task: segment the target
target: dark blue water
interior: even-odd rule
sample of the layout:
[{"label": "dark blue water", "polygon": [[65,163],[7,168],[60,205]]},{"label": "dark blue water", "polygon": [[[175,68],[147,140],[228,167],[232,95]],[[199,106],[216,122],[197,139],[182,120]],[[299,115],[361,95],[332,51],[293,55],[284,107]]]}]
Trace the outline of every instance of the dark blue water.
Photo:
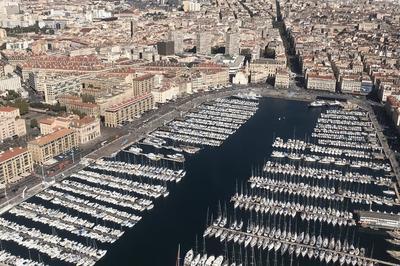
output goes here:
[{"label": "dark blue water", "polygon": [[205,228],[207,209],[210,205],[215,213],[219,202],[228,202],[235,190],[236,179],[240,184],[250,176],[252,167],[260,166],[271,152],[271,146],[274,135],[290,139],[294,134],[298,137],[303,138],[310,135],[321,110],[307,108],[307,103],[274,99],[262,99],[257,113],[221,146],[216,148],[207,148],[195,155],[188,158],[185,164],[187,172],[186,177],[178,184],[172,187],[168,198],[156,201],[155,207],[142,221],[129,231],[110,248],[106,256],[97,265],[147,265],[152,266],[175,265],[177,254],[178,244],[181,244],[181,250],[185,251],[195,246],[195,236],[199,235],[199,242]]}]

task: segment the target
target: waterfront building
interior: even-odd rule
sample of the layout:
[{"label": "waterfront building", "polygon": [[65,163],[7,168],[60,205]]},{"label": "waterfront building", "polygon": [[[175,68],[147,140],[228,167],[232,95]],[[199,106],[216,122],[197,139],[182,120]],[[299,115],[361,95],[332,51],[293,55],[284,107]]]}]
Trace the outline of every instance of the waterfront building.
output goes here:
[{"label": "waterfront building", "polygon": [[154,104],[153,99],[151,92],[148,92],[132,98],[127,100],[126,101],[112,106],[106,109],[104,117],[105,121],[105,126],[110,127],[117,127],[138,118],[142,114],[147,111],[152,109]]},{"label": "waterfront building", "polygon": [[42,164],[53,158],[53,157],[79,147],[79,142],[76,134],[74,130],[66,128],[62,128],[58,130],[46,135],[38,137],[32,141],[28,142],[28,149],[32,154],[32,158],[34,162],[38,164]]},{"label": "waterfront building", "polygon": [[306,76],[306,79],[307,89],[314,90],[319,90],[324,91],[335,92],[336,90],[336,79],[333,74],[334,73],[325,73],[321,74],[317,73],[311,73]]},{"label": "waterfront building", "polygon": [[275,88],[283,88],[288,89],[290,85],[290,76],[288,71],[286,70],[277,70],[275,77]]},{"label": "waterfront building", "polygon": [[100,119],[94,117],[88,116],[81,118],[76,115],[71,115],[67,117],[63,117],[47,118],[38,121],[40,129],[42,135],[46,135],[54,132],[61,128],[68,128],[73,130],[76,132],[79,144],[84,144],[100,136],[101,135],[100,126]]},{"label": "waterfront building", "polygon": [[28,176],[33,172],[33,163],[32,156],[28,149],[19,147],[20,148],[12,148],[6,151],[0,152],[0,188],[2,188],[6,185],[9,185],[15,183]]},{"label": "waterfront building", "polygon": [[80,144],[84,144],[89,142],[101,136],[100,123],[100,119],[92,117],[87,116],[79,119],[73,119],[71,123],[70,128],[72,129],[77,133],[78,141]]},{"label": "waterfront building", "polygon": [[396,128],[400,131],[400,95],[392,95],[388,96],[386,101],[385,104],[385,109],[388,114],[391,118]]},{"label": "waterfront building", "polygon": [[0,107],[0,141],[3,141],[9,138],[16,137],[20,137],[26,135],[26,129],[25,120],[20,118],[20,113],[18,108],[17,108],[6,106],[2,107]]},{"label": "waterfront building", "polygon": [[151,91],[152,94],[154,99],[154,103],[165,103],[170,100],[177,98],[177,97],[179,93],[179,87],[169,83],[164,83],[163,85],[156,88]]},{"label": "waterfront building", "polygon": [[274,77],[276,73],[277,70],[284,69],[286,68],[286,63],[284,60],[280,60],[268,58],[262,58],[254,60],[250,63],[250,72],[253,77],[253,73],[257,73],[264,78]]}]

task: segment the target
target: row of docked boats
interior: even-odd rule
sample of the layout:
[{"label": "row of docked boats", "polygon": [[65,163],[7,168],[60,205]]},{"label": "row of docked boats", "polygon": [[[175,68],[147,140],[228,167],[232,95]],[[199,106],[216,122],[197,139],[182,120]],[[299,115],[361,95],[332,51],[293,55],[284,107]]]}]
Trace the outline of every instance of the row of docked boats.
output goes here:
[{"label": "row of docked boats", "polygon": [[185,255],[183,263],[184,266],[236,266],[236,264],[227,264],[227,261],[225,261],[223,256],[219,256],[215,257],[214,255],[203,254],[202,256],[200,253],[195,254],[195,253],[191,248]]},{"label": "row of docked boats", "polygon": [[96,170],[106,173],[110,173],[125,174],[132,176],[140,176],[148,178],[154,180],[169,182],[174,182],[179,183],[186,173],[183,169],[177,170],[173,170],[166,167],[160,167],[143,164],[133,164],[121,161],[99,159],[95,161],[95,162],[88,166],[89,169]]},{"label": "row of docked boats", "polygon": [[311,234],[302,232],[298,234],[296,231],[294,231],[272,227],[272,228],[255,225],[247,227],[246,231],[240,231],[236,229],[230,229],[235,226],[226,227],[218,225],[209,225],[203,235],[209,238],[214,237],[218,239],[222,242],[226,241],[231,242],[246,248],[256,248],[268,252],[280,253],[282,256],[287,254],[290,256],[294,254],[297,258],[301,257],[319,261],[321,263],[330,263],[342,265],[374,265],[373,261],[368,259],[365,255],[365,249],[357,247],[346,240],[342,242],[340,239],[330,238],[319,235]]},{"label": "row of docked boats", "polygon": [[221,101],[218,99],[212,102],[200,105],[197,109],[186,114],[183,118],[172,121],[168,123],[163,127],[149,134],[153,138],[157,138],[165,141],[171,141],[175,143],[184,143],[188,145],[213,146],[219,146],[231,135],[235,133],[238,128],[254,115],[258,108],[258,102],[233,98],[226,98]]},{"label": "row of docked boats", "polygon": [[44,224],[57,229],[67,231],[78,236],[87,237],[103,243],[113,243],[120,237],[123,235],[123,231],[111,228],[98,224],[96,224],[85,219],[70,215],[62,211],[45,207],[39,204],[24,202],[9,211],[17,217],[22,217],[34,221],[34,222]]},{"label": "row of docked boats", "polygon": [[296,153],[300,151],[306,151],[310,153],[330,155],[331,156],[336,156],[353,158],[374,159],[382,159],[381,154],[373,153],[368,151],[362,150],[351,149],[332,147],[326,146],[322,146],[307,142],[303,140],[295,139],[289,139],[285,142],[282,138],[277,137],[272,145],[275,148],[285,149],[290,153]]},{"label": "row of docked boats", "polygon": [[318,179],[319,180],[334,180],[337,182],[345,182],[367,184],[374,184],[388,187],[392,185],[392,181],[390,177],[378,176],[362,173],[351,171],[347,171],[343,172],[342,170],[334,169],[327,169],[323,167],[312,167],[304,165],[304,166],[292,162],[290,163],[283,163],[276,161],[267,161],[264,167],[264,170],[266,173],[287,175],[295,177]]},{"label": "row of docked boats", "polygon": [[6,241],[13,242],[30,250],[35,250],[52,258],[67,262],[72,264],[85,266],[88,265],[94,265],[94,263],[105,255],[106,251],[89,246],[87,246],[81,243],[64,238],[62,238],[56,235],[43,233],[37,229],[18,224],[17,223],[0,218],[0,241]]}]

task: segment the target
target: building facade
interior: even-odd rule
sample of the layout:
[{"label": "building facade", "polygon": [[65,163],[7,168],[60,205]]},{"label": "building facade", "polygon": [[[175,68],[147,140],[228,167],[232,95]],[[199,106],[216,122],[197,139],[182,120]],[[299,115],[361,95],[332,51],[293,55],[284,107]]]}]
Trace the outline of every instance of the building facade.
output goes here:
[{"label": "building facade", "polygon": [[184,49],[183,45],[183,35],[181,31],[171,31],[169,34],[169,40],[173,41],[174,43],[174,52],[175,54],[179,54],[183,53]]},{"label": "building facade", "polygon": [[155,80],[154,79],[154,75],[150,74],[146,74],[146,75],[141,76],[134,78],[133,78],[132,82],[133,96],[136,97],[141,95],[150,93],[154,88],[154,84]]},{"label": "building facade", "polygon": [[11,138],[16,136],[20,137],[26,135],[26,129],[25,120],[20,118],[20,113],[18,108],[10,107],[5,106],[7,107],[0,107],[0,140],[3,141],[6,139]]},{"label": "building facade", "polygon": [[199,54],[206,55],[211,54],[211,48],[212,44],[211,43],[212,39],[212,35],[208,32],[200,32],[197,34],[197,38],[196,53]]},{"label": "building facade", "polygon": [[275,77],[275,88],[285,88],[285,89],[289,88],[290,84],[290,79],[289,72],[286,70],[278,70]]},{"label": "building facade", "polygon": [[28,142],[28,149],[32,154],[32,158],[34,162],[38,164],[42,164],[49,160],[58,155],[69,151],[79,146],[79,142],[76,134],[74,130],[66,128],[62,128],[52,133],[39,137],[32,141]]},{"label": "building facade", "polygon": [[225,54],[233,56],[239,55],[240,45],[240,37],[239,33],[234,33],[228,32],[226,35],[226,41],[225,50]]},{"label": "building facade", "polygon": [[54,132],[62,128],[68,128],[73,130],[76,132],[79,144],[84,144],[92,140],[93,140],[101,135],[100,124],[100,119],[95,117],[87,116],[80,118],[76,115],[71,115],[67,117],[46,118],[39,121],[39,125],[40,129],[42,135],[46,135]]},{"label": "building facade", "polygon": [[33,163],[32,156],[28,149],[24,148],[14,148],[0,153],[0,188],[17,182],[25,177],[30,175],[33,171]]},{"label": "building facade", "polygon": [[124,124],[124,123],[132,121],[137,118],[143,113],[153,108],[154,105],[152,93],[150,92],[134,98],[133,98],[119,104],[112,106],[105,111],[105,117],[104,115],[105,122],[105,126],[112,127],[117,127]]}]

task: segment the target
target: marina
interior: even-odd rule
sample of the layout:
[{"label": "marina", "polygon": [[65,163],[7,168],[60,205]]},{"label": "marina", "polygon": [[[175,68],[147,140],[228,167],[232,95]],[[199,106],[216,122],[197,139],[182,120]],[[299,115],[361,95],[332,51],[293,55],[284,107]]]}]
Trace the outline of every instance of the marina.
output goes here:
[{"label": "marina", "polygon": [[399,252],[394,249],[376,257],[373,240],[368,240],[368,232],[361,228],[375,227],[369,222],[374,219],[377,226],[385,227],[392,238],[386,239],[389,244],[400,245],[397,225],[390,226],[392,216],[399,212],[395,180],[389,161],[385,157],[375,130],[366,111],[359,109],[347,109],[329,106],[325,108],[316,120],[315,128],[303,139],[294,137],[283,138],[273,137],[271,154],[262,166],[252,167],[251,174],[247,181],[236,185],[235,192],[227,204],[208,215],[203,237],[214,249],[207,249],[192,255],[194,249],[189,249],[184,257],[184,265],[203,265],[193,259],[206,254],[223,252],[226,265],[291,265],[300,261],[312,265],[316,264],[351,265],[397,265],[400,260]]}]

